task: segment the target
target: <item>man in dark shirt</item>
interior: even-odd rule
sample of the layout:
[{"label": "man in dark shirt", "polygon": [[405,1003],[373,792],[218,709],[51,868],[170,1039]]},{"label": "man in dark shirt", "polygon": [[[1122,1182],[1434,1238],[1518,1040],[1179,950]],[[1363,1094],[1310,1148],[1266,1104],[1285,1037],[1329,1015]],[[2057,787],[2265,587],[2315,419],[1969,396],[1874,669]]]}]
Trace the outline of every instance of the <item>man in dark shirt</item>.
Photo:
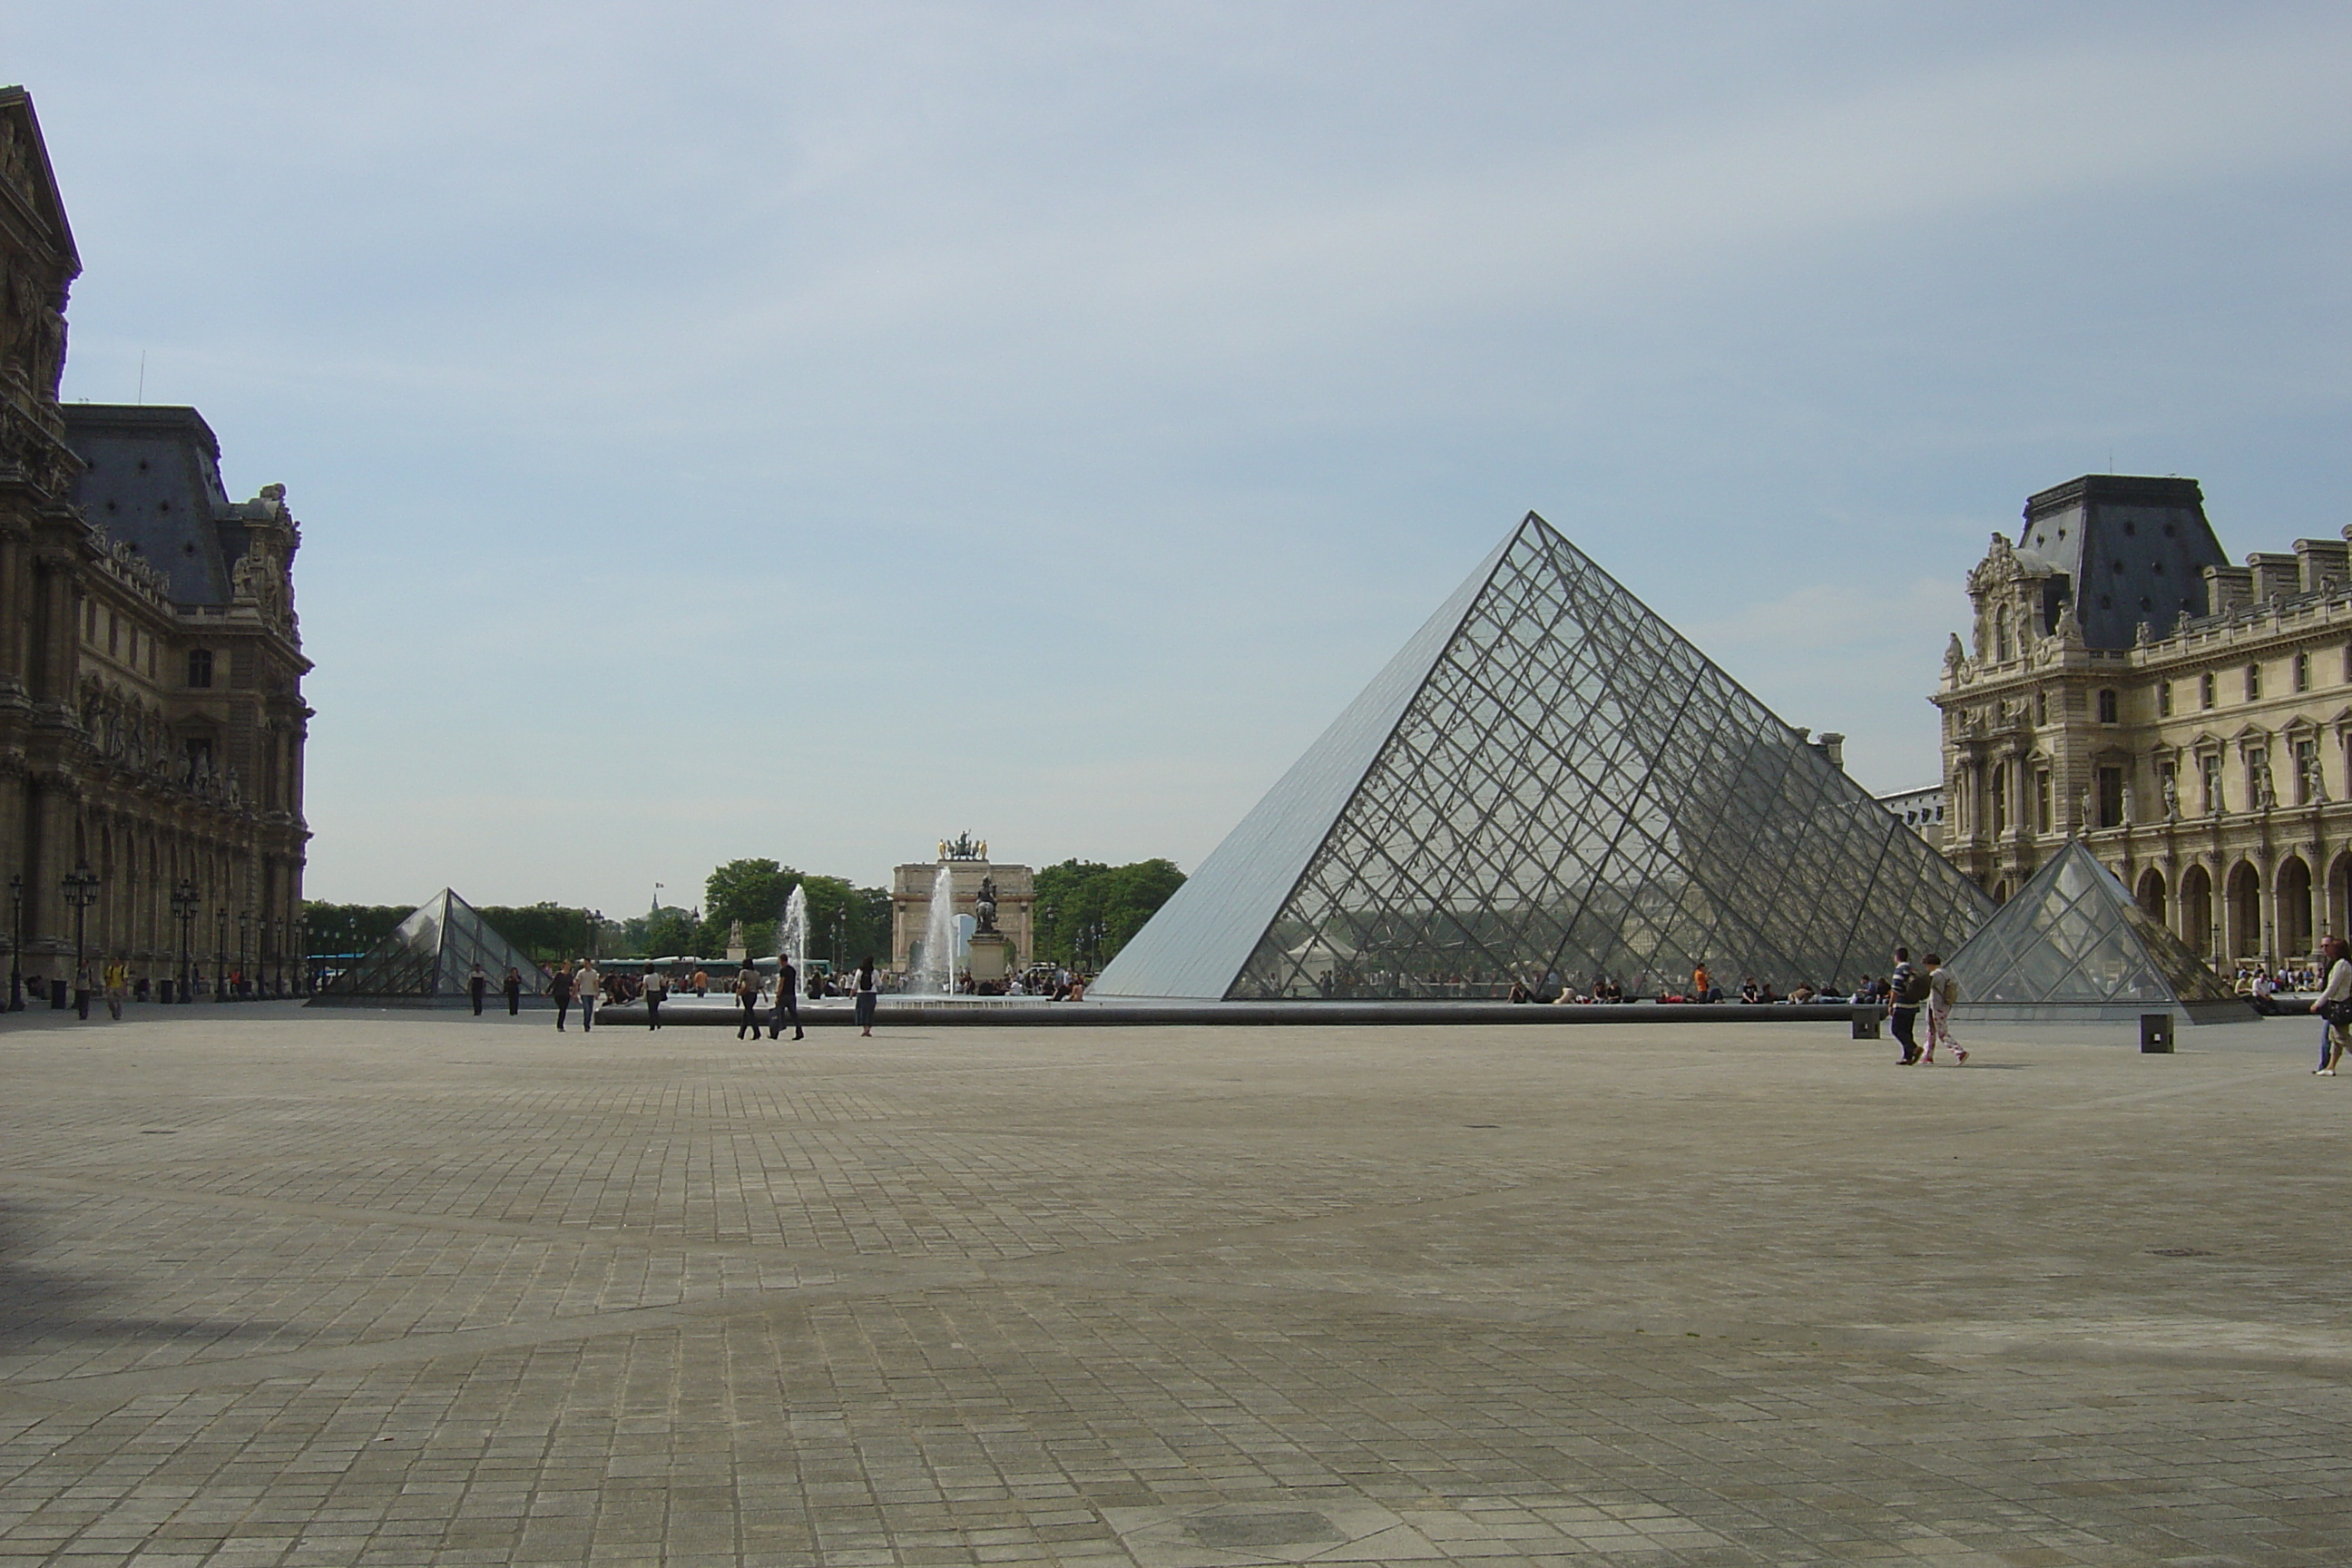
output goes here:
[{"label": "man in dark shirt", "polygon": [[770,1040],[778,1039],[787,1017],[793,1026],[794,1040],[803,1039],[803,1034],[797,1012],[797,971],[787,955],[780,955],[776,991],[770,1016]]},{"label": "man in dark shirt", "polygon": [[1926,977],[1911,964],[1907,947],[1897,947],[1895,951],[1895,965],[1887,984],[1887,1005],[1891,1031],[1903,1048],[1899,1065],[1916,1065],[1922,1053],[1914,1035],[1919,1009],[1927,995]]}]

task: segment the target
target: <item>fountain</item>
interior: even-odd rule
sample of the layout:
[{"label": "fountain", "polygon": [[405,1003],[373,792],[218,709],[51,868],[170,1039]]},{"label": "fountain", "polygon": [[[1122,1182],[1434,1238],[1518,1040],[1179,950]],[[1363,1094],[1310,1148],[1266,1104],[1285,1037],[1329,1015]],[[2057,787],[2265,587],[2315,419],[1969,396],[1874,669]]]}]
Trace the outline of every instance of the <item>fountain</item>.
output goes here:
[{"label": "fountain", "polygon": [[806,984],[806,954],[808,931],[807,903],[803,888],[796,882],[789,894],[778,929],[778,948],[780,954],[790,962],[802,984]]},{"label": "fountain", "polygon": [[940,865],[934,879],[926,922],[925,951],[925,970],[938,994],[948,995],[955,994],[957,931],[955,921],[952,868],[944,859]]}]

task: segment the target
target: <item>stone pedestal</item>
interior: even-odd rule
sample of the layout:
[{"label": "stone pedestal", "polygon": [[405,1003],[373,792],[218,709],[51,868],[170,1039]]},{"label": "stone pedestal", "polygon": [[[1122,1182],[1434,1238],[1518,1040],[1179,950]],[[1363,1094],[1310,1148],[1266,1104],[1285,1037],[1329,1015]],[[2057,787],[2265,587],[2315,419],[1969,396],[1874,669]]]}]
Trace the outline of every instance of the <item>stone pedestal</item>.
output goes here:
[{"label": "stone pedestal", "polygon": [[974,982],[1001,981],[1010,972],[1012,965],[1012,942],[1002,932],[975,933],[971,939],[966,966]]}]

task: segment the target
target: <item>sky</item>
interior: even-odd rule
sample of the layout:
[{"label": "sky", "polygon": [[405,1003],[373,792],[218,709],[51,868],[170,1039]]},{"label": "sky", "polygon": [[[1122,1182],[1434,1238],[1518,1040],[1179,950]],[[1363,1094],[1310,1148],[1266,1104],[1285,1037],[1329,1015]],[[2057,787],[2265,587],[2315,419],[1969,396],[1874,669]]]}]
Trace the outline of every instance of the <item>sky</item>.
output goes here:
[{"label": "sky", "polygon": [[1934,686],[1947,635],[1966,626],[1965,574],[2033,492],[2089,471],[2193,476],[2233,555],[2352,524],[2351,9],[2339,5],[1740,4],[0,4],[0,73],[31,89],[85,264],[71,303],[67,398],[194,405],[218,433],[233,494],[282,481],[305,532],[295,576],[310,675],[310,897],[400,904],[451,885],[477,903],[688,903],[715,863],[757,855],[872,884],[967,829],[1005,861],[1201,859],[1526,510],[1540,512],[1790,723],[1846,732],[1848,770],[1881,792],[1938,777]]}]

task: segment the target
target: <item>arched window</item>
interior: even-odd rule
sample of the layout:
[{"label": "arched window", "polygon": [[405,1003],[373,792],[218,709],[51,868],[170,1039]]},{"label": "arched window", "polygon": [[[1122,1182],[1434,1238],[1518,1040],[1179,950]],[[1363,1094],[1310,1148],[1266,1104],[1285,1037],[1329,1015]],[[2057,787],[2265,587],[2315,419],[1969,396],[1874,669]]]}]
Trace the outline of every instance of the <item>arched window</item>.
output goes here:
[{"label": "arched window", "polygon": [[2192,864],[2182,875],[2179,898],[2180,921],[2179,935],[2200,956],[2214,954],[2215,951],[2210,878],[2204,866]]}]

